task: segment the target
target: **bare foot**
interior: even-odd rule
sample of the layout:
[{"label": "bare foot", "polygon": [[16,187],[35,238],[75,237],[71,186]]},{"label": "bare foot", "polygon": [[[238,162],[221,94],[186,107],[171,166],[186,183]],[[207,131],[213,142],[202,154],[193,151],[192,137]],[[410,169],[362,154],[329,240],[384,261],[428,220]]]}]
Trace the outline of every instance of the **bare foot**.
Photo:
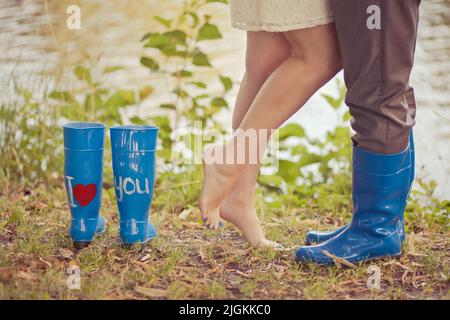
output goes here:
[{"label": "bare foot", "polygon": [[284,248],[282,245],[276,242],[266,239],[262,230],[261,225],[257,216],[256,211],[252,203],[252,199],[246,201],[232,196],[232,194],[225,199],[220,207],[220,216],[227,221],[231,223],[241,230],[242,234],[251,245],[257,247],[268,247],[279,250]]},{"label": "bare foot", "polygon": [[220,224],[220,211],[219,207],[231,190],[239,175],[239,168],[234,165],[210,163],[210,158],[224,153],[222,144],[206,147],[203,164],[203,186],[198,205],[202,215],[202,219],[209,228],[214,229],[218,229]]},{"label": "bare foot", "polygon": [[220,224],[221,217],[233,224],[242,231],[244,236],[252,246],[259,247],[269,247],[275,249],[283,249],[281,245],[273,241],[266,239],[263,232],[254,207],[252,197],[234,196],[232,190],[240,176],[241,168],[235,165],[221,164],[216,164],[209,162],[213,158],[217,159],[224,151],[224,146],[220,145],[215,145],[205,148],[203,168],[203,188],[199,200],[199,207],[202,215],[202,219],[207,227],[213,229],[218,229]]}]

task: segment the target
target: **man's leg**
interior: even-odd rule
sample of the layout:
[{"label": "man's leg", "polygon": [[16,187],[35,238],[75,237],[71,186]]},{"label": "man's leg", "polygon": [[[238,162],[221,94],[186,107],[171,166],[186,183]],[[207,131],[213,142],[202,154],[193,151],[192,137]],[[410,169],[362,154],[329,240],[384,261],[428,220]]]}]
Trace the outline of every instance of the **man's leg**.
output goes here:
[{"label": "man's leg", "polygon": [[[312,230],[307,233],[305,241],[305,245],[317,244],[321,243],[330,239],[338,235],[346,229],[349,225],[349,223],[334,230],[328,231],[320,231]],[[410,140],[410,146],[411,164],[410,171],[409,190],[410,194],[415,175],[415,161],[414,140],[413,133],[411,129]],[[413,88],[408,87],[406,94],[406,98],[409,106],[412,110],[413,118],[415,118],[416,103]],[[405,241],[405,231],[404,222],[402,218],[402,242]]]},{"label": "man's leg", "polygon": [[297,260],[331,264],[334,260],[324,253],[325,250],[335,256],[355,262],[378,257],[399,255],[401,251],[401,221],[408,193],[411,169],[411,155],[408,141],[414,121],[415,110],[408,105],[409,78],[412,67],[417,30],[419,0],[332,0],[339,43],[344,69],[344,76],[348,91],[346,101],[353,119],[352,126],[356,133],[352,138],[354,142],[353,159],[353,193],[354,215],[351,223],[343,232],[317,246],[299,248],[297,252]]},{"label": "man's leg", "polygon": [[[394,1],[384,0],[332,0],[333,7],[336,18],[336,26],[344,69],[344,76],[348,91],[346,102],[353,117],[352,126],[356,133],[353,140],[357,146],[373,152],[387,154],[399,152],[405,149],[408,143],[409,132],[414,124],[414,109],[409,107],[406,93],[409,87],[409,78],[412,67],[417,30],[419,0],[398,0]],[[379,10],[380,29],[369,29],[368,24],[373,28],[377,24],[370,24],[372,15],[376,20],[376,10]]]}]

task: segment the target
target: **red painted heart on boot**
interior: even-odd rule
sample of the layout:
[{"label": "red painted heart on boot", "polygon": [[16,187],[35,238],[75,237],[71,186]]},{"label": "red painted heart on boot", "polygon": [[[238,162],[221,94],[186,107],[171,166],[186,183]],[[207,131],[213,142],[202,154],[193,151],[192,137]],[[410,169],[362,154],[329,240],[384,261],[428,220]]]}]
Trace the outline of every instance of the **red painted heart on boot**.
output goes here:
[{"label": "red painted heart on boot", "polygon": [[96,195],[97,189],[95,184],[90,184],[86,185],[80,184],[78,184],[74,186],[73,192],[74,196],[78,203],[82,206],[86,206],[93,200]]}]

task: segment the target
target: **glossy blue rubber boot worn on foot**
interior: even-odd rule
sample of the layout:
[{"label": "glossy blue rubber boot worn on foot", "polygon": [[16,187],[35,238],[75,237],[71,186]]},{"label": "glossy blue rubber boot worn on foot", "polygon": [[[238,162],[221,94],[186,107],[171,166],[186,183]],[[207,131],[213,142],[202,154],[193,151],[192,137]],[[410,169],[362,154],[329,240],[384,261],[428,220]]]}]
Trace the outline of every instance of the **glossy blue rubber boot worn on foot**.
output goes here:
[{"label": "glossy blue rubber boot worn on foot", "polygon": [[155,171],[155,156],[158,131],[158,128],[150,126],[118,126],[110,129],[111,135],[112,159],[114,175],[115,193],[119,211],[120,235],[124,244],[129,245],[137,243],[144,243],[156,237],[156,231],[154,225],[149,222],[149,212],[151,205],[153,194]]},{"label": "glossy blue rubber boot worn on foot", "polygon": [[334,265],[334,260],[323,252],[327,252],[336,257],[344,259],[352,263],[356,263],[376,258],[397,256],[401,255],[401,218],[404,212],[409,189],[410,170],[411,164],[410,149],[409,144],[405,151],[397,154],[386,155],[373,153],[357,147],[353,147],[353,193],[352,191],[354,210],[352,220],[348,227],[338,235],[318,245],[300,247],[295,254],[298,262],[312,262],[327,265]]},{"label": "glossy blue rubber boot worn on foot", "polygon": [[[346,229],[349,225],[347,224],[335,230],[331,231],[311,231],[307,233],[305,243],[306,245],[310,245],[314,243],[317,244],[321,243],[339,234]],[[413,134],[411,130],[410,138],[411,166],[410,171],[409,192],[411,191],[411,187],[414,180],[415,172],[415,162],[414,143]],[[401,219],[402,229],[402,241],[405,241],[406,236],[404,224],[404,219],[402,215]]]},{"label": "glossy blue rubber boot worn on foot", "polygon": [[94,123],[69,123],[64,126],[64,152],[65,156],[64,169],[65,183],[67,196],[72,217],[70,229],[70,235],[75,247],[79,249],[88,246],[93,239],[95,234],[102,234],[105,230],[106,221],[103,217],[99,215],[101,204],[103,164],[104,134],[105,129],[103,125]]}]

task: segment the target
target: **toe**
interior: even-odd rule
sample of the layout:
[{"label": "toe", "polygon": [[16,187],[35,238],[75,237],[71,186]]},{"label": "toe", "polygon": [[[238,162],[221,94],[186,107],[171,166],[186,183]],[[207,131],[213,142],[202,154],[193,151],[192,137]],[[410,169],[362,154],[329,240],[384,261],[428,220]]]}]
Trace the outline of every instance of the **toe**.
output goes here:
[{"label": "toe", "polygon": [[283,245],[277,242],[266,239],[263,239],[259,244],[260,247],[267,247],[271,248],[275,250],[283,250],[285,249]]},{"label": "toe", "polygon": [[212,209],[214,210],[209,210],[205,224],[206,224],[208,228],[213,229],[218,229],[218,228],[220,224],[220,218],[219,209]]}]

